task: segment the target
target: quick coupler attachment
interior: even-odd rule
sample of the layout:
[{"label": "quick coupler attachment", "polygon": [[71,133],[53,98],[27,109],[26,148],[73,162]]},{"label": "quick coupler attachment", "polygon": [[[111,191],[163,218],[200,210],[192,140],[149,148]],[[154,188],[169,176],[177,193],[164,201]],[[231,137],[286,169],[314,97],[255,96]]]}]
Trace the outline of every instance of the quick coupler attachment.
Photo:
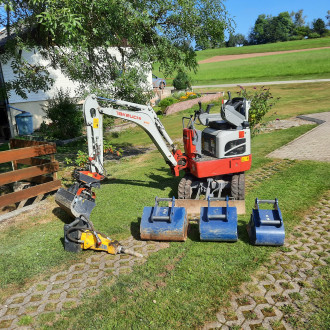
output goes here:
[{"label": "quick coupler attachment", "polygon": [[[284,244],[285,235],[285,231],[284,226],[282,215],[279,207],[277,199],[273,200],[260,200],[256,197],[254,209],[253,207],[249,224],[247,225],[247,229],[251,243],[255,245],[261,245],[280,246]],[[270,209],[260,209],[260,204],[272,204],[274,208]]]},{"label": "quick coupler attachment", "polygon": [[[199,224],[200,238],[201,241],[224,241],[233,242],[237,241],[238,237],[237,232],[237,211],[236,207],[230,207],[228,204],[229,199],[228,196],[225,198],[214,198],[208,197],[208,207],[201,207]],[[212,207],[211,204],[212,201],[217,201],[220,200],[226,200],[226,207]]]},{"label": "quick coupler attachment", "polygon": [[[185,241],[187,237],[188,222],[186,209],[183,207],[175,207],[175,198],[161,198],[155,197],[155,207],[144,207],[140,227],[140,233],[141,239],[146,240],[173,241]],[[159,206],[159,202],[169,202],[173,202],[171,207],[165,207]]]}]

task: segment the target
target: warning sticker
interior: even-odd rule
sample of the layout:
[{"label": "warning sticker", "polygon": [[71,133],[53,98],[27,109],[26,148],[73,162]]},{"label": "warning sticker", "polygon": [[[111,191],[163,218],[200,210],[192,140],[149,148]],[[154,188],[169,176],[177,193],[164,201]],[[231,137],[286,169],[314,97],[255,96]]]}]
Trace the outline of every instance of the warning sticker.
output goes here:
[{"label": "warning sticker", "polygon": [[98,118],[94,118],[93,121],[93,127],[94,129],[98,129],[99,127],[99,119]]}]

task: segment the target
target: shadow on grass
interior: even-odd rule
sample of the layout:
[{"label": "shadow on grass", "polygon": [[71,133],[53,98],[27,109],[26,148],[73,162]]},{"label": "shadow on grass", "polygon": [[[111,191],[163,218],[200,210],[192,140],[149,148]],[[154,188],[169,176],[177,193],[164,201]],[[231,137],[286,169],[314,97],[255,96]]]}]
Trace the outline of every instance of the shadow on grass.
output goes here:
[{"label": "shadow on grass", "polygon": [[141,240],[140,235],[140,229],[141,217],[138,217],[137,222],[131,222],[131,224],[130,228],[132,237],[136,240]]},{"label": "shadow on grass", "polygon": [[75,220],[73,219],[75,218],[70,217],[62,208],[58,206],[59,207],[55,207],[52,211],[53,214],[65,224],[68,224]]},{"label": "shadow on grass", "polygon": [[247,226],[246,222],[241,220],[239,220],[238,223],[238,239],[248,244],[250,244],[250,240],[248,235],[246,226]]},{"label": "shadow on grass", "polygon": [[[157,196],[160,197],[167,197],[172,198],[172,196],[177,197],[177,188],[180,178],[175,177],[175,178],[171,177],[167,178],[164,176],[152,173],[146,174],[146,176],[151,180],[136,180],[116,178],[106,178],[102,181],[101,185],[115,183],[113,184],[127,185],[152,188],[165,191],[164,190],[168,188],[171,189],[167,196]],[[159,171],[166,172],[168,175],[168,169],[166,168],[156,169]]]},{"label": "shadow on grass", "polygon": [[199,226],[198,223],[193,223],[189,222],[188,229],[187,237],[191,240],[195,242],[199,242],[200,240],[199,230]]}]

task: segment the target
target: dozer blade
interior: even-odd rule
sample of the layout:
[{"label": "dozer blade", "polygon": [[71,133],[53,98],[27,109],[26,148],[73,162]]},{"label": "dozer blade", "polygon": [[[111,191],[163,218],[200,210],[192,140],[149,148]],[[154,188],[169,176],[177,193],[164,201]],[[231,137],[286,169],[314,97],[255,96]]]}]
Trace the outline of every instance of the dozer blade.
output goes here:
[{"label": "dozer blade", "polygon": [[[182,207],[186,208],[187,213],[188,217],[198,217],[199,219],[201,208],[202,207],[208,207],[208,201],[206,200],[183,199],[182,199],[176,199],[175,202],[175,207]],[[245,214],[245,200],[229,200],[228,205],[231,207],[236,207],[237,209],[237,214]],[[215,201],[211,204],[216,207],[226,207],[226,201]]]}]

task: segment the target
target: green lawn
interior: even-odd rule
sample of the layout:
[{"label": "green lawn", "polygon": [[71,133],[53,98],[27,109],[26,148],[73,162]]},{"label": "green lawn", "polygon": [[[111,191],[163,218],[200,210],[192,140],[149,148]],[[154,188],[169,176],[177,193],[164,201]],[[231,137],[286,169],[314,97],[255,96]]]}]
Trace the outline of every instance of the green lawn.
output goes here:
[{"label": "green lawn", "polygon": [[236,83],[267,81],[292,80],[317,79],[326,78],[330,78],[330,49],[325,49],[321,50],[316,50],[297,53],[292,53],[253,58],[244,59],[222,62],[217,62],[201,64],[196,75],[191,75],[193,80],[193,85],[206,85],[228,83]]},{"label": "green lawn", "polygon": [[[320,50],[312,50],[295,53],[280,54],[254,58],[240,59],[235,60],[200,64],[196,74],[191,72],[192,85],[211,85],[216,84],[253,82],[266,81],[293,80],[330,78],[330,49],[322,49]],[[296,41],[281,43],[235,48],[226,48],[206,50],[201,52],[196,52],[198,61],[220,55],[259,53],[265,53],[273,51],[301,49],[324,47],[330,47],[330,37],[310,40]],[[170,86],[176,74],[174,72],[170,77],[166,77],[167,85]],[[153,72],[158,76],[162,77],[163,75],[158,69],[158,65],[155,65]]]},{"label": "green lawn", "polygon": [[316,39],[311,39],[294,41],[280,42],[276,43],[259,45],[239,47],[234,47],[214,49],[209,49],[201,51],[196,52],[197,57],[197,61],[199,61],[216,56],[227,55],[247,54],[254,53],[262,53],[278,51],[284,51],[302,49],[326,47],[330,47],[330,38],[320,38]]},{"label": "green lawn", "polygon": [[[131,327],[142,328],[196,328],[213,319],[218,308],[227,302],[227,295],[233,291],[265,262],[277,248],[269,247],[253,247],[248,242],[245,226],[255,197],[266,199],[278,198],[284,218],[287,233],[291,232],[294,226],[299,223],[303,215],[330,187],[329,164],[320,162],[297,161],[263,181],[253,184],[246,196],[246,215],[238,218],[239,241],[235,244],[199,242],[197,225],[192,225],[186,243],[170,243],[170,248],[162,250],[151,256],[146,264],[136,267],[131,275],[121,275],[113,286],[105,283],[99,294],[85,297],[81,306],[70,311],[47,317],[42,316],[32,325],[48,328],[97,328],[106,329]],[[105,163],[110,176],[97,191],[97,207],[92,211],[91,219],[98,230],[109,234],[112,238],[121,240],[139,231],[139,221],[144,206],[152,205],[155,196],[166,197],[176,195],[179,178],[172,177],[168,167],[159,153],[155,151],[136,157]],[[0,230],[0,240],[7,243],[0,246],[0,300],[2,304],[6,296],[20,291],[23,286],[49,276],[63,269],[67,269],[75,262],[82,261],[93,253],[86,251],[80,255],[65,252],[63,248],[63,225],[71,219],[52,202],[53,207]],[[299,114],[322,111],[326,111],[328,106],[328,92],[330,84],[315,84],[271,86],[274,97],[280,96],[281,100],[268,115],[267,119],[284,118]],[[247,183],[254,172],[273,162],[265,155],[310,130],[314,125],[307,125],[255,136],[252,140],[253,164],[246,177]],[[151,141],[145,132],[137,128],[110,138],[113,144],[149,145]],[[161,118],[172,139],[182,138],[181,117],[194,112],[190,109],[182,113]]]},{"label": "green lawn", "polygon": [[[265,117],[265,121],[277,119],[282,119],[305,114],[329,111],[329,99],[330,81],[324,83],[302,84],[276,85],[268,86],[275,98],[280,97],[280,99]],[[119,133],[107,135],[106,139],[110,140],[113,145],[149,145],[151,142],[147,134],[141,128],[138,127]],[[182,126],[181,117],[191,115],[198,107],[197,105],[191,109],[165,117],[161,116],[161,120],[171,138],[181,140],[182,134]],[[211,102],[216,105],[212,108],[213,113],[220,110],[220,101],[216,102]],[[224,89],[231,91],[234,97],[239,89],[239,87]],[[198,91],[215,91],[219,92],[219,88],[205,88]],[[248,88],[253,90],[253,87]]]},{"label": "green lawn", "polygon": [[[112,287],[105,284],[100,293],[93,297],[86,297],[81,306],[63,314],[55,324],[51,324],[50,328],[96,328],[103,329],[136,327],[141,329],[150,328],[164,328],[168,329],[187,328],[196,328],[215,318],[215,314],[221,305],[225,304],[229,292],[235,291],[241,282],[249,280],[249,275],[268,259],[270,254],[278,249],[273,247],[254,247],[249,244],[245,227],[249,219],[249,211],[252,207],[255,197],[270,199],[277,197],[285,220],[286,234],[290,233],[294,225],[298,224],[309,207],[313,206],[324,191],[329,189],[330,172],[326,163],[304,161],[297,162],[258,184],[253,185],[246,198],[247,214],[238,218],[239,242],[233,243],[199,242],[197,225],[192,225],[186,243],[171,243],[170,248],[160,251],[149,258],[147,264],[136,267],[132,274],[121,276]],[[92,220],[98,229],[111,231],[117,237],[128,233],[129,228],[138,228],[138,221],[144,205],[152,205],[154,195],[165,197],[173,194],[172,190],[176,182],[170,176],[158,153],[154,152],[143,157],[143,169],[139,158],[127,162],[123,167],[119,164],[112,166],[112,170],[118,178],[111,183],[103,185],[98,200],[99,205],[108,205],[110,195],[112,206],[100,207],[93,212]],[[262,150],[254,153],[254,159],[259,166],[267,153],[307,130],[307,126],[257,136],[252,140],[255,146],[265,146]]]}]

